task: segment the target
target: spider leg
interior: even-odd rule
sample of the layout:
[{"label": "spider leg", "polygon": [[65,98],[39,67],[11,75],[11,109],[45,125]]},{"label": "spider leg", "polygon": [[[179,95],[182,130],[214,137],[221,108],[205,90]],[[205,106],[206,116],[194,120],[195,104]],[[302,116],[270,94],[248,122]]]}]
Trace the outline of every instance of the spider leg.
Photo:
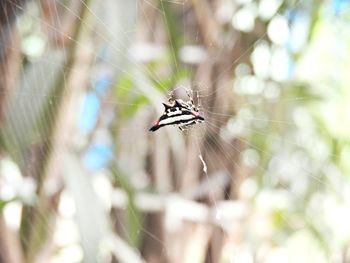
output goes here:
[{"label": "spider leg", "polygon": [[188,89],[186,89],[186,93],[189,98],[191,99],[192,97],[192,90]]},{"label": "spider leg", "polygon": [[189,103],[191,104],[191,108],[192,107],[195,109],[193,98],[193,91],[190,89],[186,89],[186,93],[189,98]]},{"label": "spider leg", "polygon": [[193,91],[191,89],[187,89],[186,92],[187,95],[192,102],[193,100]]},{"label": "spider leg", "polygon": [[197,92],[196,96],[197,100],[197,108],[199,112],[201,107],[200,102],[199,93],[197,90],[196,94]]},{"label": "spider leg", "polygon": [[171,91],[168,95],[168,101],[169,103],[173,103],[175,100],[174,95],[174,91]]}]

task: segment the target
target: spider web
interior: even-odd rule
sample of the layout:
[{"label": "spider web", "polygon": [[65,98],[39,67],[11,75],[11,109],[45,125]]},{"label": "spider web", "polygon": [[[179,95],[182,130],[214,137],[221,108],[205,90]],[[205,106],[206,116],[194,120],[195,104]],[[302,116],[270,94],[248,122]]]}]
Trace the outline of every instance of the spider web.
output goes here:
[{"label": "spider web", "polygon": [[[310,102],[312,95],[288,93],[290,80],[267,78],[263,69],[254,67],[254,60],[264,58],[270,49],[285,59],[283,48],[279,48],[277,35],[268,32],[275,26],[292,28],[286,19],[305,5],[299,1],[292,2],[272,16],[275,24],[265,28],[234,59],[211,71],[212,63],[205,64],[203,57],[212,62],[223,60],[221,52],[212,53],[212,46],[203,49],[205,38],[198,25],[191,20],[191,4],[200,5],[198,1],[121,1],[63,1],[44,4],[34,1],[24,8],[18,2],[9,0],[14,10],[23,11],[16,24],[21,43],[13,34],[10,50],[24,55],[20,66],[20,82],[13,90],[7,91],[6,119],[2,131],[7,153],[1,161],[1,200],[11,201],[3,210],[6,224],[22,237],[23,256],[28,260],[48,259],[52,262],[76,262],[96,258],[102,262],[110,262],[113,258],[123,262],[193,262],[197,261],[218,262],[218,258],[230,262],[285,261],[293,251],[300,251],[292,260],[314,257],[318,263],[337,256],[349,232],[339,238],[339,228],[332,228],[332,239],[328,241],[325,233],[336,221],[333,216],[321,215],[333,211],[346,218],[342,212],[346,205],[339,205],[330,189],[347,189],[336,161],[340,158],[328,149],[324,140],[318,134],[313,117],[301,104]],[[181,98],[188,87],[193,91],[196,105],[200,105],[206,121],[182,133],[170,127],[151,135],[147,131],[152,119],[161,111],[167,95],[172,91]],[[227,25],[242,38],[250,33],[249,25],[241,25],[240,20],[249,20],[260,2],[238,1],[229,14],[232,2],[219,1],[209,7],[218,12],[217,16],[238,18]],[[238,40],[229,38],[215,48],[220,51],[234,43]],[[174,27],[181,31],[184,48],[174,36]],[[67,31],[66,19],[78,25]],[[199,61],[185,61],[192,55],[198,53]],[[204,9],[199,9],[199,18],[206,13]],[[44,224],[47,236],[39,231]],[[270,73],[276,78],[281,71]],[[46,175],[38,180],[37,173]],[[314,218],[314,214],[321,217],[319,221]],[[310,247],[309,253],[301,248]],[[338,210],[330,208],[335,203]]]}]

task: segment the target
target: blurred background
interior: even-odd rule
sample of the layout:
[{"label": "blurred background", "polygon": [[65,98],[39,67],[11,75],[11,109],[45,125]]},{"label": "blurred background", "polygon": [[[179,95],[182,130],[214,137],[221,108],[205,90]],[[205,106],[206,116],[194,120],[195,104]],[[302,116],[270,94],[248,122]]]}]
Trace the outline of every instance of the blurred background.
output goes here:
[{"label": "blurred background", "polygon": [[[249,263],[258,262],[350,262],[350,26],[350,0],[88,0],[5,0],[0,3],[0,262],[8,263],[37,262],[67,263],[72,262],[177,262]],[[185,90],[193,90],[194,99],[206,121],[185,132],[173,127],[165,127],[154,133],[147,131],[163,112],[162,102],[166,102],[172,91],[175,98],[187,99]]]}]

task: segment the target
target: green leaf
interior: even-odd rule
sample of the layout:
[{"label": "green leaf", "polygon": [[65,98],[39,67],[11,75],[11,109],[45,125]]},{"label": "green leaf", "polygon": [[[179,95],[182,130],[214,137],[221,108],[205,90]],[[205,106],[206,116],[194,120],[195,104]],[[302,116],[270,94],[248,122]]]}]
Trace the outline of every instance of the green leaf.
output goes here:
[{"label": "green leaf", "polygon": [[120,99],[126,97],[130,92],[133,86],[133,80],[126,74],[122,74],[124,75],[121,75],[116,85],[114,90],[115,92],[115,96]]}]

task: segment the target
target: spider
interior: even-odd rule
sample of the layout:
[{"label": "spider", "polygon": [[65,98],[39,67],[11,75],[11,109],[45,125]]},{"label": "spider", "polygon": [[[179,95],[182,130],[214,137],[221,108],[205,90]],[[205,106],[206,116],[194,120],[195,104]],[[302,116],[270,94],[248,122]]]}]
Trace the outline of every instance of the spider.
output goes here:
[{"label": "spider", "polygon": [[178,127],[182,131],[187,127],[195,124],[204,122],[204,117],[200,115],[199,110],[199,105],[197,108],[195,105],[192,96],[192,91],[186,91],[187,95],[190,99],[186,102],[180,99],[174,99],[174,95],[172,92],[168,100],[169,104],[163,103],[165,109],[162,115],[149,130],[153,132],[164,126],[173,125]]}]

